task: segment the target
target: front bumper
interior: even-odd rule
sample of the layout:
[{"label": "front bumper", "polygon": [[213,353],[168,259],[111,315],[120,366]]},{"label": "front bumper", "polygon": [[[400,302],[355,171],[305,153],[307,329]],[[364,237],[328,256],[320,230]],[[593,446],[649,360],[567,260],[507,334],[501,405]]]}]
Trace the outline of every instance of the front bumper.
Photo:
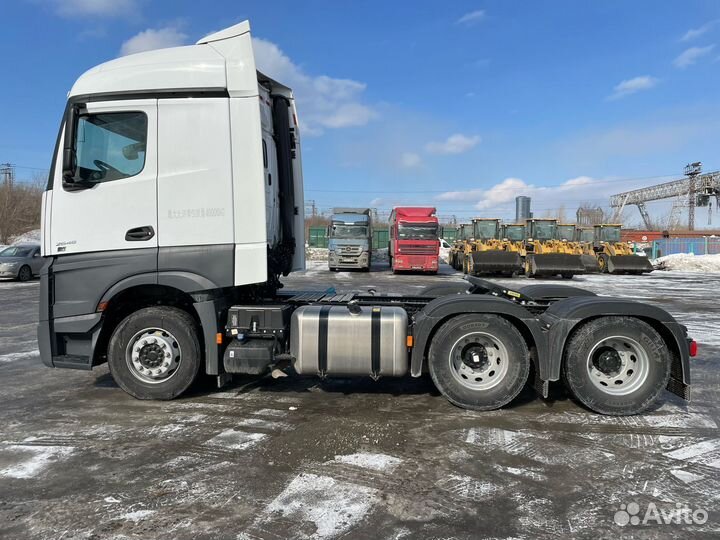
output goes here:
[{"label": "front bumper", "polygon": [[438,256],[408,255],[397,255],[393,257],[392,265],[394,270],[407,271],[413,271],[436,272],[438,269]]},{"label": "front bumper", "polygon": [[364,252],[359,255],[348,256],[344,255],[339,255],[334,252],[330,252],[328,256],[328,266],[331,268],[337,268],[360,269],[369,267],[369,257],[367,252]]},{"label": "front bumper", "polygon": [[0,278],[17,278],[18,274],[18,270],[12,270],[0,269]]}]

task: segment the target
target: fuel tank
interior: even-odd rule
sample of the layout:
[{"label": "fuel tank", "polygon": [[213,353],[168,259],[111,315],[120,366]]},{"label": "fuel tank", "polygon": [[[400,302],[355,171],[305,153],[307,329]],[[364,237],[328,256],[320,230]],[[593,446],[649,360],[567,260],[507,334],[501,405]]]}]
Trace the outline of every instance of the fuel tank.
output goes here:
[{"label": "fuel tank", "polygon": [[328,376],[404,376],[408,369],[408,353],[406,343],[408,328],[408,319],[406,311],[400,307],[384,306],[380,307],[352,305],[346,306],[324,306],[314,305],[300,307],[294,311],[291,321],[291,353],[295,360],[294,367],[298,374]]}]

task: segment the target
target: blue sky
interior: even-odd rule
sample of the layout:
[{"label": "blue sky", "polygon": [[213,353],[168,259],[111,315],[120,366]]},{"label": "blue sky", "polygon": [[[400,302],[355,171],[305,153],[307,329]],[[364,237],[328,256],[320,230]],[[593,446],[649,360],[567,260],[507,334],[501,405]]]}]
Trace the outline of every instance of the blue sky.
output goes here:
[{"label": "blue sky", "polygon": [[[93,65],[139,49],[192,43],[204,35],[248,18],[251,22],[260,67],[296,88],[303,128],[306,198],[324,210],[336,205],[370,205],[383,210],[397,204],[435,204],[443,216],[512,216],[514,195],[531,194],[537,216],[563,208],[569,217],[581,201],[606,205],[609,194],[680,176],[685,162],[701,160],[706,171],[719,169],[720,2],[714,1],[487,1],[339,2],[308,0],[301,2],[101,0],[16,0],[5,5],[0,46],[4,66],[0,97],[3,128],[0,132],[0,161],[18,164],[18,177],[27,179],[48,166],[66,93],[77,76]],[[654,204],[650,212],[667,213],[667,205]],[[706,222],[705,210],[699,210],[698,222]],[[629,212],[630,221],[637,221],[637,211]]]}]

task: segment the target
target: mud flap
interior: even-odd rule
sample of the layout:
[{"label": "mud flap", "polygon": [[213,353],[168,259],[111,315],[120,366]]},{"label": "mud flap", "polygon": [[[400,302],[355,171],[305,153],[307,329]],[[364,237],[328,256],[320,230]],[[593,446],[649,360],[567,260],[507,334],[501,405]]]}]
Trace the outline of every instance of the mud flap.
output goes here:
[{"label": "mud flap", "polygon": [[635,255],[617,255],[609,257],[608,262],[608,272],[612,274],[621,273],[625,273],[640,274],[653,271],[653,268],[647,257]]},{"label": "mud flap", "polygon": [[533,255],[530,261],[530,275],[535,276],[554,276],[560,274],[569,274],[574,275],[586,273],[585,267],[581,259],[581,255],[576,255],[556,253],[551,253],[547,254],[537,254]]},{"label": "mud flap", "polygon": [[522,271],[522,262],[519,253],[509,251],[492,250],[486,251],[473,252],[470,257],[470,264],[469,273],[473,275],[490,274],[510,274]]}]

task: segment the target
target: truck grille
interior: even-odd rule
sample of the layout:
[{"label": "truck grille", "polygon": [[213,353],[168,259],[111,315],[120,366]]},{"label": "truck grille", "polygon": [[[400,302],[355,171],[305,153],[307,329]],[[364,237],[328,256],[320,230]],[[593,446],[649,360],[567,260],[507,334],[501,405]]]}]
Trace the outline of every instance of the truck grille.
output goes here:
[{"label": "truck grille", "polygon": [[361,254],[362,250],[362,246],[348,245],[339,245],[337,248],[338,253],[343,256],[356,256]]},{"label": "truck grille", "polygon": [[437,246],[421,246],[400,246],[399,253],[403,254],[414,255],[437,255]]}]

